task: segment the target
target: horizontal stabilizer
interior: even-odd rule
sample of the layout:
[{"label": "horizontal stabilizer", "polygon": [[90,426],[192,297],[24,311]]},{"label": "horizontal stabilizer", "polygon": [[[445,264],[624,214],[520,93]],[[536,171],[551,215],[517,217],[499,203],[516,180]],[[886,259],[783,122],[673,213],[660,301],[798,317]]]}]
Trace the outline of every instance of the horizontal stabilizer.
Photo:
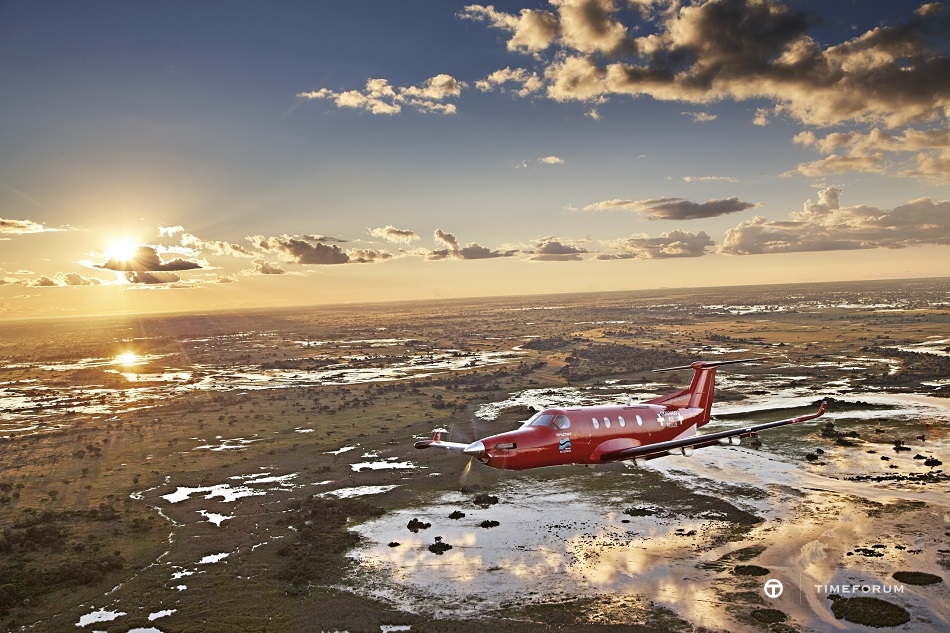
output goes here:
[{"label": "horizontal stabilizer", "polygon": [[698,361],[689,365],[665,368],[654,369],[653,372],[661,372],[681,370],[692,369],[706,369],[725,365],[766,361],[771,359],[768,357],[733,360],[713,361]]}]

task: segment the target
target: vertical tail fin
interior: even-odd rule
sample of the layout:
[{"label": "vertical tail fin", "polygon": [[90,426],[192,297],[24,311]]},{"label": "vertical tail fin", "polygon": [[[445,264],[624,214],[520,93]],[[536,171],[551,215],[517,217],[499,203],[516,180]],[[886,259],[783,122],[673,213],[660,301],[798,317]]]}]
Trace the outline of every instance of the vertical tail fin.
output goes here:
[{"label": "vertical tail fin", "polygon": [[671,407],[680,408],[697,408],[703,411],[697,423],[700,427],[708,422],[715,394],[715,379],[716,369],[722,365],[752,362],[768,360],[764,358],[749,359],[721,361],[698,361],[686,366],[658,369],[653,371],[658,372],[688,369],[693,369],[694,373],[689,389],[648,401],[652,404],[660,404]]}]

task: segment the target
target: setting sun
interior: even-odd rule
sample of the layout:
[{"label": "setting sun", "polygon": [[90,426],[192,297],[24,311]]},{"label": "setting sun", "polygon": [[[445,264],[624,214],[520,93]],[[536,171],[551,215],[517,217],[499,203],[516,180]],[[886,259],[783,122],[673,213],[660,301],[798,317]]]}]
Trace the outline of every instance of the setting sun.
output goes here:
[{"label": "setting sun", "polygon": [[125,262],[134,259],[139,247],[137,243],[133,241],[125,239],[120,239],[112,242],[109,247],[105,250],[104,254],[108,260],[121,261]]}]

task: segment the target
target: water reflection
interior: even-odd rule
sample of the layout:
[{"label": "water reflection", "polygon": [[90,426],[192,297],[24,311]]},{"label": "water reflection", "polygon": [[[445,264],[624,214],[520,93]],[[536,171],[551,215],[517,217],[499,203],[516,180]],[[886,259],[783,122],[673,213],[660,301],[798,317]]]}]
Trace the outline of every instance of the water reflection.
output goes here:
[{"label": "water reflection", "polygon": [[[195,361],[179,365],[184,359],[182,354],[152,354],[128,350],[111,357],[86,357],[54,363],[22,363],[7,365],[0,386],[0,435],[53,429],[69,426],[77,415],[106,416],[148,408],[195,391],[273,390],[316,385],[343,385],[426,377],[444,373],[506,364],[516,361],[524,352],[490,351],[473,352],[450,349],[428,350],[390,355],[349,355],[307,368],[284,369],[264,364],[240,364],[221,362],[202,362],[201,353]],[[348,346],[362,344],[372,347],[415,342],[411,339],[343,340]],[[225,342],[229,347],[239,341],[254,349],[259,345],[252,334],[229,336]],[[208,340],[195,342],[208,347],[203,352],[211,352],[219,341]]]}]

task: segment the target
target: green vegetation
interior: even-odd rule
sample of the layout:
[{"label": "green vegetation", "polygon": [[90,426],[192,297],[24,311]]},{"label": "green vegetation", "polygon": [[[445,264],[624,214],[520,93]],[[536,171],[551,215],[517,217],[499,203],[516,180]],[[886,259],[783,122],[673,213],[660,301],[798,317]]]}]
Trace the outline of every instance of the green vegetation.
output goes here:
[{"label": "green vegetation", "polygon": [[836,618],[871,627],[888,627],[899,626],[910,621],[910,615],[908,611],[900,606],[878,598],[868,597],[843,598],[833,593],[829,598],[832,602],[832,610]]},{"label": "green vegetation", "polygon": [[937,575],[923,572],[909,571],[899,571],[892,574],[892,577],[902,583],[921,586],[942,583],[944,579]]},{"label": "green vegetation", "polygon": [[787,621],[787,615],[779,609],[755,609],[750,614],[756,621],[768,624],[772,624]]},{"label": "green vegetation", "polygon": [[346,529],[348,519],[367,519],[383,514],[384,510],[360,500],[342,499],[326,499],[314,496],[304,500],[293,501],[288,506],[288,516],[281,518],[277,524],[291,526],[295,533],[278,547],[276,553],[285,561],[276,573],[280,579],[299,587],[311,583],[327,585],[337,582],[346,575],[348,559],[342,555],[359,543],[358,535]]},{"label": "green vegetation", "polygon": [[565,359],[566,365],[557,372],[570,383],[576,383],[602,377],[633,373],[674,366],[687,365],[695,359],[667,349],[617,344],[591,344],[586,347],[575,349]]},{"label": "green vegetation", "polygon": [[770,569],[755,565],[735,565],[730,573],[741,576],[763,576],[770,573]]}]

